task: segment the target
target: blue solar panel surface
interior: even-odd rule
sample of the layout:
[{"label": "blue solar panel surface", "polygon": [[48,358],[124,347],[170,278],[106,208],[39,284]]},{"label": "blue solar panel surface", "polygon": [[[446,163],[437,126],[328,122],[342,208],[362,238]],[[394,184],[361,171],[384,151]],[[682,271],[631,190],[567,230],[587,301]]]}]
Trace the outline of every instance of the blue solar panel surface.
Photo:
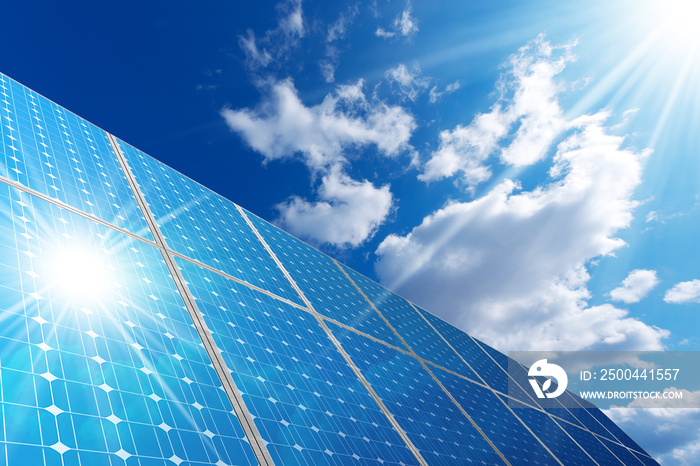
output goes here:
[{"label": "blue solar panel surface", "polygon": [[588,431],[562,421],[558,421],[560,426],[592,457],[599,463],[613,464],[618,465],[624,464],[608,450],[602,442],[594,435]]},{"label": "blue solar panel surface", "polygon": [[410,356],[338,326],[330,324],[331,329],[356,365],[382,400],[411,441],[429,463],[444,464],[503,464],[502,460],[439,386],[422,367],[414,357]]},{"label": "blue solar panel surface", "polygon": [[[0,277],[0,388],[7,464],[91,465],[162,464],[167,459],[195,464],[247,464],[256,461],[214,371],[157,249],[1,183],[0,204],[5,215],[0,218]],[[107,270],[102,282],[91,281],[92,289],[66,288],[65,276],[93,280],[88,274]],[[79,270],[66,257],[78,262],[88,257],[99,269]]]},{"label": "blue solar panel surface", "polygon": [[239,389],[276,464],[357,464],[415,464],[416,460],[359,380],[342,358],[312,314],[250,289],[178,258],[178,264],[190,288]]},{"label": "blue solar panel surface", "polygon": [[404,348],[404,346],[373,308],[367,302],[333,261],[329,257],[252,214],[247,214],[250,220],[270,247],[315,309],[319,313],[398,347]]},{"label": "blue solar panel surface", "polygon": [[2,94],[0,101],[0,176],[10,179],[75,208],[149,239],[153,239],[116,157],[110,146],[106,133],[0,73],[0,90]]},{"label": "blue solar panel surface", "polygon": [[414,308],[406,300],[360,274],[343,265],[344,270],[404,340],[417,355],[427,360],[468,377],[474,380],[478,380],[476,376],[465,363],[447,344]]},{"label": "blue solar panel surface", "polygon": [[514,412],[540,439],[546,439],[547,446],[554,455],[566,464],[586,465],[595,463],[571,437],[546,413],[537,409],[525,406],[514,401],[510,401],[509,406],[513,407]]},{"label": "blue solar panel surface", "polygon": [[300,298],[253,232],[247,225],[233,203],[123,142],[119,140],[119,145],[170,249],[294,302],[301,303]]},{"label": "blue solar panel surface", "polygon": [[617,443],[601,437],[600,441],[625,465],[632,465],[641,466],[642,462],[627,448]]},{"label": "blue solar panel surface", "polygon": [[558,464],[556,460],[542,445],[523,425],[508,408],[489,389],[467,381],[445,371],[434,369],[433,373],[455,398],[474,421],[512,465],[551,465]]}]

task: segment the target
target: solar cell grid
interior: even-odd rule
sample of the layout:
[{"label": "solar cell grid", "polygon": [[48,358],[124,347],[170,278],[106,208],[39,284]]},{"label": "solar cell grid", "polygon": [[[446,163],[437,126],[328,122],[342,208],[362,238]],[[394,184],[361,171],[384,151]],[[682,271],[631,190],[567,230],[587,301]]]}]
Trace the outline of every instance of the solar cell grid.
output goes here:
[{"label": "solar cell grid", "polygon": [[169,248],[179,253],[294,302],[301,303],[299,297],[242,217],[234,204],[120,140],[119,145],[150,208]]},{"label": "solar cell grid", "polygon": [[252,214],[247,214],[250,220],[318,313],[398,347],[405,347],[391,330],[346,277],[332,259]]},{"label": "solar cell grid", "polygon": [[41,193],[148,239],[153,239],[110,145],[105,132],[0,73],[0,89],[2,96],[0,103],[0,176],[16,181]]},{"label": "solar cell grid", "polygon": [[597,464],[584,451],[581,447],[574,442],[559,425],[555,422],[545,413],[537,409],[531,408],[521,405],[517,402],[511,401],[509,406],[514,406],[513,410],[518,417],[540,438],[545,440],[548,447],[556,457],[561,459],[566,464],[573,464],[580,465]]},{"label": "solar cell grid", "polygon": [[478,464],[504,464],[500,457],[424,369],[415,358],[390,348],[379,343],[338,326],[329,325],[343,347],[377,393],[399,424],[428,463],[447,464],[463,464],[467,462]]},{"label": "solar cell grid", "polygon": [[351,463],[359,459],[366,464],[415,464],[416,460],[312,315],[182,260],[177,261],[189,286],[240,391],[274,459],[277,464],[308,464],[312,461],[328,464]]},{"label": "solar cell grid", "polygon": [[461,359],[411,305],[408,301],[369,279],[347,267],[342,265],[344,270],[378,310],[417,355],[427,360],[476,380],[476,376]]},{"label": "solar cell grid", "polygon": [[[229,402],[210,363],[157,249],[1,183],[0,204],[7,215],[0,217],[2,244],[11,246],[0,254],[0,269],[4,279],[0,302],[0,397],[6,435],[4,440],[8,464],[71,464],[89,460],[96,464],[115,464],[162,461],[169,458],[205,464],[255,462]],[[70,262],[55,262],[55,254],[76,248],[91,251],[110,275],[99,295],[90,294],[90,289],[66,290],[57,273],[73,273]]]},{"label": "solar cell grid", "polygon": [[514,465],[553,465],[558,463],[554,457],[540,444],[532,433],[528,431],[509,409],[488,389],[462,379],[445,371],[436,369],[432,371],[440,381],[455,398],[486,435],[504,455],[509,462]]}]

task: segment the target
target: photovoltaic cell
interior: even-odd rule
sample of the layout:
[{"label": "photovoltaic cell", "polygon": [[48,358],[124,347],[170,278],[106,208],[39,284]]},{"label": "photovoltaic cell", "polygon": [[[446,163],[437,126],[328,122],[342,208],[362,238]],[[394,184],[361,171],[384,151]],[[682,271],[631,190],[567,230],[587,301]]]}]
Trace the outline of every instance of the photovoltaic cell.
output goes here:
[{"label": "photovoltaic cell", "polygon": [[382,340],[398,347],[405,348],[402,343],[357,290],[333,261],[326,255],[252,214],[247,214],[250,220],[318,313]]},{"label": "photovoltaic cell", "polygon": [[466,463],[473,464],[503,464],[502,460],[416,359],[372,340],[332,324],[328,324],[337,338],[401,427],[428,463],[461,465]]},{"label": "photovoltaic cell", "polygon": [[509,393],[508,378],[506,372],[493,361],[477,344],[469,335],[422,309],[417,309],[444,338],[450,345],[482,380],[493,389],[509,395],[528,404],[535,404],[530,397],[522,390],[518,390],[517,386],[511,388]]},{"label": "photovoltaic cell", "polygon": [[110,145],[105,132],[0,73],[0,137],[0,175],[82,211],[148,239],[153,239],[116,157]]},{"label": "photovoltaic cell", "polygon": [[617,443],[604,438],[599,439],[624,465],[629,466],[633,465],[636,466],[641,466],[643,463],[627,448]]},{"label": "photovoltaic cell", "polygon": [[167,461],[194,465],[249,464],[256,462],[232,408],[188,315],[158,249],[13,188],[0,183],[0,277],[0,405],[4,429],[3,450],[7,464],[86,465],[163,464]]},{"label": "photovoltaic cell", "polygon": [[280,465],[305,464],[415,464],[416,460],[312,315],[183,260],[177,259],[179,266],[232,375],[275,463]]},{"label": "photovoltaic cell", "polygon": [[620,459],[611,454],[611,452],[590,432],[570,424],[562,421],[558,421],[560,426],[595,460],[600,463],[615,465],[619,465],[623,464]]},{"label": "photovoltaic cell", "polygon": [[637,459],[639,461],[643,464],[649,466],[657,466],[660,464],[653,459],[647,456],[637,452],[633,452],[634,455]]},{"label": "photovoltaic cell", "polygon": [[[580,446],[575,443],[563,429],[544,412],[534,408],[527,407],[515,401],[510,400],[509,406],[513,406],[514,413],[541,439],[545,439],[547,446],[557,458],[559,458],[564,464],[581,465],[591,465],[596,463],[586,454]],[[506,398],[501,397],[502,401]]]},{"label": "photovoltaic cell", "polygon": [[507,407],[489,389],[467,381],[440,369],[434,369],[433,372],[438,379],[456,399],[462,407],[512,465],[554,465],[559,463],[552,456],[523,425]]},{"label": "photovoltaic cell", "polygon": [[[638,452],[645,452],[642,448],[600,410],[592,405],[584,409],[578,409],[572,410],[572,413],[578,417],[583,425],[594,433],[618,442]],[[590,403],[573,394],[569,394],[582,406],[590,405]]]},{"label": "photovoltaic cell", "polygon": [[403,298],[395,294],[378,284],[347,267],[343,265],[343,268],[353,281],[400,335],[417,355],[423,358],[474,380],[479,380],[465,363],[445,342],[415,309]]},{"label": "photovoltaic cell", "polygon": [[[571,397],[570,392],[565,392],[557,398],[541,400],[532,395],[527,369],[521,364],[485,344],[480,342],[481,346],[493,357],[498,360],[499,364],[507,371],[510,377],[509,394],[527,392],[530,399],[525,401],[533,405],[538,406],[554,416],[580,427],[584,425],[580,419],[588,415],[577,408],[579,406]],[[611,439],[613,437],[608,434]]]},{"label": "photovoltaic cell", "polygon": [[234,204],[124,142],[119,141],[119,145],[156,220],[169,248],[179,253],[294,302],[302,303],[299,297],[242,217]]}]

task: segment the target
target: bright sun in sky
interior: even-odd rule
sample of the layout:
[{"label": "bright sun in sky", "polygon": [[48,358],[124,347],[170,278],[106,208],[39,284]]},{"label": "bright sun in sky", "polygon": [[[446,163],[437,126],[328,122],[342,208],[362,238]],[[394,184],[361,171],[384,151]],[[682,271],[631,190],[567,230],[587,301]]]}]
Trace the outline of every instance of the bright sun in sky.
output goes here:
[{"label": "bright sun in sky", "polygon": [[693,0],[670,0],[672,1],[656,2],[653,3],[649,13],[653,14],[653,17],[661,20],[661,27],[664,31],[664,35],[669,39],[669,46],[689,49],[696,46],[700,38],[700,29],[697,24],[700,20],[700,2]]}]

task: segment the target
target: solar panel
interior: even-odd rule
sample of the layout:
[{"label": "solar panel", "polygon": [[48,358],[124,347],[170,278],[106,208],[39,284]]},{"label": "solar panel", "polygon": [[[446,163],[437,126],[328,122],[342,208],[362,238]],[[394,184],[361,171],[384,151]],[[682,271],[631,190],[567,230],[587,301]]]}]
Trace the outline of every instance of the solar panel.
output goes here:
[{"label": "solar panel", "polygon": [[351,283],[334,261],[326,255],[253,215],[248,214],[251,221],[317,312],[398,347],[403,347],[402,343]]},{"label": "solar panel", "polygon": [[448,372],[434,369],[433,373],[455,398],[486,435],[496,446],[511,464],[516,465],[532,464],[547,465],[559,464],[534,435],[516,418],[516,414],[500,401],[496,395],[487,388],[464,380]]},{"label": "solar panel", "polygon": [[382,460],[387,464],[414,463],[415,459],[382,412],[339,353],[311,313],[294,307],[182,260],[177,261],[190,288],[239,389],[274,459],[277,464],[308,464],[312,461],[350,463],[355,460],[368,461]]},{"label": "solar panel", "polygon": [[508,381],[509,358],[193,181],[12,80],[0,74],[0,207],[0,447],[0,464],[145,466],[259,464],[469,464],[595,464],[657,464],[603,413],[567,392],[566,406],[580,404],[589,409],[541,409],[527,392],[526,369],[515,365]]},{"label": "solar panel", "polygon": [[244,220],[233,203],[143,153],[122,141],[117,141],[136,180],[148,203],[169,248],[179,253],[294,302],[300,302],[299,297]]},{"label": "solar panel", "polygon": [[457,354],[437,333],[415,308],[403,298],[347,267],[343,266],[344,270],[397,332],[417,355],[427,360],[475,380],[478,378]]},{"label": "solar panel", "polygon": [[[6,436],[3,440],[8,464],[51,464],[108,463],[120,459],[133,463],[169,459],[209,464],[256,461],[235,415],[187,314],[158,249],[1,183],[0,204],[7,214],[0,217],[2,285],[0,339],[2,404]],[[66,276],[79,282],[68,287]],[[103,270],[102,283],[94,279]],[[75,260],[83,269],[75,269]]]},{"label": "solar panel", "polygon": [[0,175],[107,222],[149,239],[153,239],[111,147],[105,132],[0,73],[0,89],[2,96],[0,100]]},{"label": "solar panel", "polygon": [[426,461],[441,464],[463,464],[468,461],[477,464],[504,464],[499,456],[447,395],[413,357],[352,332],[331,324],[332,330],[355,364],[363,374]]}]

